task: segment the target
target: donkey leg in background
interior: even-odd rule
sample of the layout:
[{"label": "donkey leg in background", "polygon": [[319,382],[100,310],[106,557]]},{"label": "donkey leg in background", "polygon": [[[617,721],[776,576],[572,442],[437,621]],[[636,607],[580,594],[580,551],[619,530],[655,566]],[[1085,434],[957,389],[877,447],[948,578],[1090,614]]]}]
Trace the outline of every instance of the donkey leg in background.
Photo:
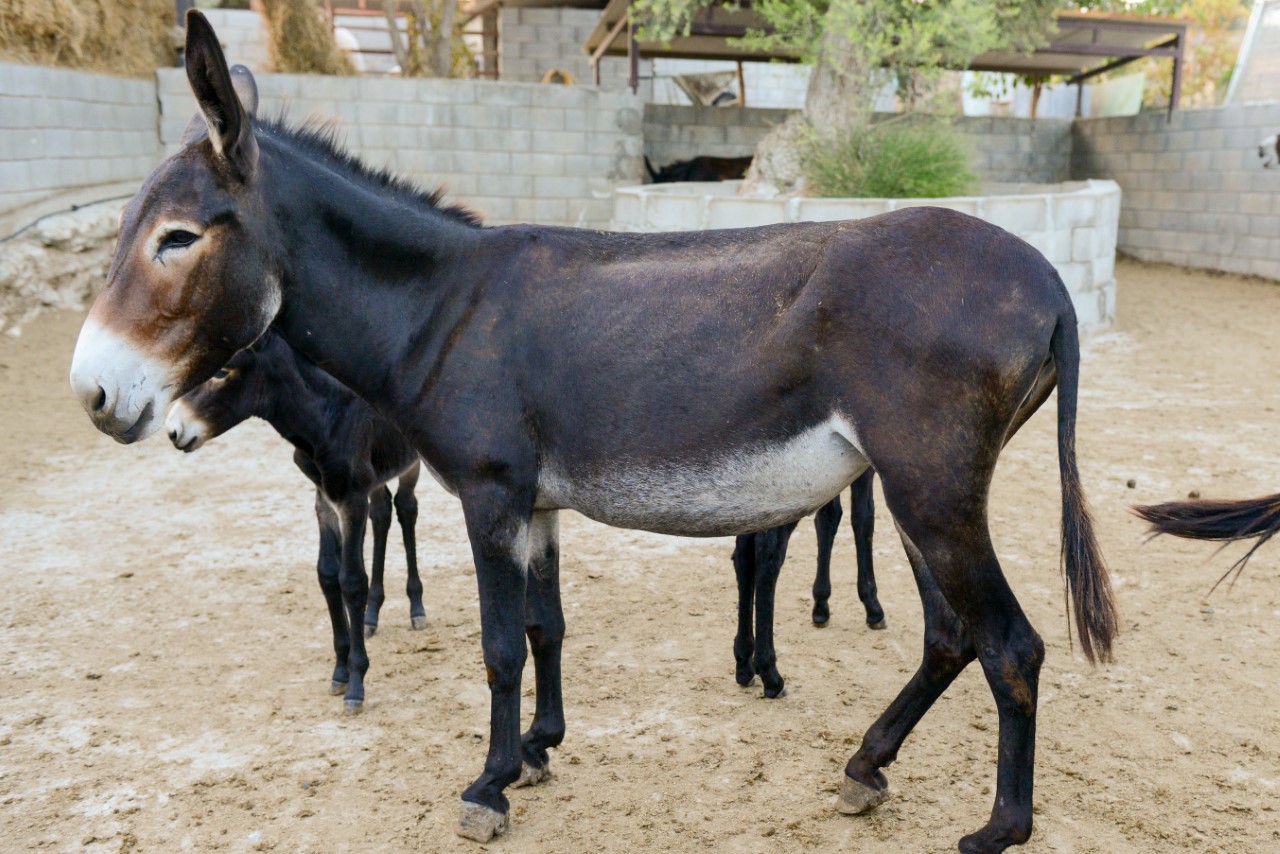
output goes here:
[{"label": "donkey leg in background", "polygon": [[565,726],[561,682],[561,651],[565,625],[561,604],[558,569],[558,515],[556,511],[534,512],[529,528],[530,563],[527,575],[525,630],[534,661],[536,689],[536,704],[531,728],[521,736],[523,761],[520,777],[511,787],[516,788],[539,783],[551,776],[548,749],[559,745],[564,738]]},{"label": "donkey leg in background", "polygon": [[336,514],[317,488],[316,499],[316,510],[320,537],[317,573],[320,586],[325,598],[331,621],[336,662],[331,680],[330,693],[334,695],[344,694],[348,688],[349,678],[348,659],[350,652],[350,638],[339,579],[341,540],[340,527]]},{"label": "donkey leg in background", "polygon": [[386,548],[392,513],[391,504],[391,495],[389,489],[384,485],[371,494],[369,502],[369,515],[374,534],[372,576],[364,619],[364,638],[373,637],[377,630],[380,610],[385,600],[384,577]]},{"label": "donkey leg in background", "polygon": [[755,675],[751,662],[754,651],[754,615],[756,574],[755,563],[756,550],[755,543],[756,534],[737,536],[732,556],[738,589],[738,625],[733,646],[736,668],[735,678],[739,685],[746,687],[754,681]]},{"label": "donkey leg in background", "polygon": [[427,621],[423,599],[423,586],[419,573],[416,557],[416,524],[418,513],[418,503],[415,491],[420,472],[420,465],[416,463],[411,469],[400,476],[394,502],[397,519],[401,528],[407,564],[406,592],[410,606],[411,627],[415,630],[426,629]]},{"label": "donkey leg in background", "polygon": [[776,654],[774,643],[775,592],[777,580],[784,562],[788,543],[797,523],[793,522],[754,535],[755,555],[755,603],[756,633],[752,666],[755,672],[760,675],[766,698],[775,698],[785,695],[785,684],[776,667]]},{"label": "donkey leg in background", "polygon": [[358,714],[365,698],[363,680],[369,666],[365,645],[363,623],[368,594],[368,580],[363,563],[363,545],[369,513],[368,492],[356,492],[335,503],[342,534],[339,579],[350,628],[351,649],[347,659],[350,679],[344,698],[346,714]]},{"label": "donkey leg in background", "polygon": [[833,546],[843,512],[839,495],[816,512],[815,519],[815,526],[817,537],[817,569],[813,587],[813,601],[812,620],[815,626],[823,627],[827,625],[830,617],[829,600],[831,593],[830,569]]},{"label": "donkey leg in background", "polygon": [[869,468],[852,484],[852,526],[855,542],[858,569],[857,584],[858,594],[865,610],[867,623],[871,629],[884,629],[887,625],[883,610],[878,599],[872,551],[875,515],[874,494],[873,488],[875,472]]},{"label": "donkey leg in background", "polygon": [[837,807],[843,812],[854,814],[868,810],[889,798],[888,782],[881,769],[892,763],[906,737],[932,705],[976,654],[964,626],[939,591],[922,556],[903,534],[903,541],[922,601],[925,625],[923,660],[913,677],[888,708],[865,734],[860,748],[847,765]]}]

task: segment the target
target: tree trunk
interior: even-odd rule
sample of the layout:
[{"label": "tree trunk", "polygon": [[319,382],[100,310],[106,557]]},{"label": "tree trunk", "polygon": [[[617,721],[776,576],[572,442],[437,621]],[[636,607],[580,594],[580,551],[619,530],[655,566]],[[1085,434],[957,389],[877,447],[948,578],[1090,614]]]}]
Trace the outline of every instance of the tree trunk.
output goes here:
[{"label": "tree trunk", "polygon": [[858,69],[839,69],[829,56],[849,57],[851,52],[839,44],[829,28],[823,55],[814,63],[807,90],[804,111],[790,116],[766,135],[757,146],[752,164],[739,191],[741,195],[771,197],[778,195],[800,194],[804,191],[803,159],[805,147],[817,139],[832,138],[844,131],[869,121],[876,88],[867,74],[860,74]]},{"label": "tree trunk", "polygon": [[408,64],[408,56],[398,26],[398,19],[395,0],[384,0],[384,8],[392,50],[403,75]]},{"label": "tree trunk", "polygon": [[457,9],[457,0],[439,0],[441,8],[437,26],[432,27],[435,41],[433,62],[435,75],[439,77],[451,77],[453,69],[453,52],[454,32]]}]

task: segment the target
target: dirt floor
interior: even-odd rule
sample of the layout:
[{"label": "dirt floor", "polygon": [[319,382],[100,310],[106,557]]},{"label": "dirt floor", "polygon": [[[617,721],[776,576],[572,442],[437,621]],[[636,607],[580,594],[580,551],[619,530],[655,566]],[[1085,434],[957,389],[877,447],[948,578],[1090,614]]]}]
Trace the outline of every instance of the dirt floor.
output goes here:
[{"label": "dirt floor", "polygon": [[[461,789],[482,769],[488,713],[473,574],[458,503],[424,477],[419,535],[431,630],[409,631],[401,551],[393,544],[382,632],[372,641],[366,713],[350,719],[326,692],[331,667],[328,620],[314,577],[315,528],[310,487],[291,465],[289,448],[261,423],[248,424],[188,458],[160,437],[126,448],[95,432],[66,386],[67,367],[81,315],[53,312],[0,341],[0,397],[8,408],[0,448],[0,851],[476,851],[452,833]],[[1280,851],[1280,545],[1262,550],[1233,590],[1208,588],[1240,551],[1164,539],[1147,543],[1129,505],[1188,495],[1251,497],[1280,488],[1280,454],[1273,439],[1280,405],[1280,285],[1124,262],[1117,329],[1087,340],[1079,434],[1083,473],[1124,615],[1118,664],[1094,670],[1069,645],[1057,565],[1059,494],[1052,400],[1009,446],[997,475],[991,511],[994,536],[1008,576],[1049,650],[1041,681],[1036,830],[1029,852]],[[564,658],[568,737],[552,759],[556,777],[540,788],[512,792],[513,828],[486,848],[506,852],[945,851],[987,819],[994,779],[996,714],[980,670],[971,666],[920,725],[888,772],[897,797],[867,817],[845,817],[832,810],[835,786],[848,755],[919,662],[921,624],[919,602],[891,522],[881,507],[875,553],[888,631],[867,631],[855,594],[852,538],[844,530],[837,544],[832,626],[818,631],[808,620],[815,548],[809,523],[799,529],[778,595],[778,648],[790,695],[772,702],[732,682],[735,591],[728,540],[695,541],[610,529],[569,514],[562,522],[564,597],[569,629]]]}]

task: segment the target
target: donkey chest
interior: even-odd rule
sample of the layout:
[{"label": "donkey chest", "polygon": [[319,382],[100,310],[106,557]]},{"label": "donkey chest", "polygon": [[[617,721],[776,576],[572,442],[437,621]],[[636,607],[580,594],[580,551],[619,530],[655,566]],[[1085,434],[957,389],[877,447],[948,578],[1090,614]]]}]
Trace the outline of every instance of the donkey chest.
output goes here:
[{"label": "donkey chest", "polygon": [[793,520],[821,507],[851,483],[868,465],[851,424],[842,417],[836,416],[791,437],[764,444],[707,450],[695,456],[671,460],[645,460],[624,452],[608,465],[585,470],[552,460],[545,465],[539,480],[538,503],[541,507],[569,507],[606,524],[686,536],[715,536],[754,532]]}]

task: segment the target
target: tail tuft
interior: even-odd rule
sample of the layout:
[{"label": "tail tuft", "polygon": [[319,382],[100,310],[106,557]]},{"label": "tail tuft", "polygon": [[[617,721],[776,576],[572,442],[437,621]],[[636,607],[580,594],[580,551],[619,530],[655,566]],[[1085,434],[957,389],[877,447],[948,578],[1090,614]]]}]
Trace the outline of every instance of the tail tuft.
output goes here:
[{"label": "tail tuft", "polygon": [[1118,631],[1118,616],[1107,568],[1094,532],[1094,526],[1082,489],[1075,451],[1075,428],[1079,373],[1079,342],[1074,313],[1068,312],[1059,321],[1050,342],[1058,377],[1058,439],[1063,511],[1062,526],[1062,562],[1065,589],[1071,605],[1082,651],[1091,663],[1112,661],[1112,647]]}]

